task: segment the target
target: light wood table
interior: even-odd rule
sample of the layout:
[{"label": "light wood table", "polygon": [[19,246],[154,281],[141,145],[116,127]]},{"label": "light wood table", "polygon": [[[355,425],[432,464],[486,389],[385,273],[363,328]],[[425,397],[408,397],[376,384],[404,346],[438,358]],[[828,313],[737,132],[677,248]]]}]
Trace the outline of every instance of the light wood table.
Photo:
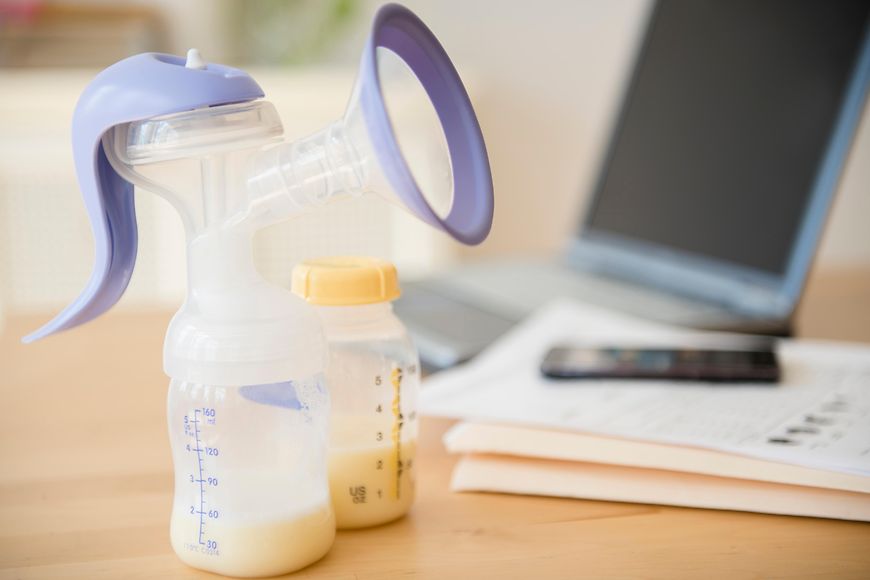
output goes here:
[{"label": "light wood table", "polygon": [[[16,339],[39,325],[47,316],[7,319],[0,352],[0,578],[201,578],[215,576],[186,567],[173,555],[167,538],[173,479],[165,421],[166,378],[161,371],[161,345],[169,314],[117,312],[82,328],[33,345],[21,346]],[[392,524],[364,531],[340,532],[329,556],[294,576],[302,578],[567,578],[590,577],[728,578],[811,577],[870,578],[870,525],[838,521],[631,504],[485,494],[453,494],[447,488],[454,459],[445,454],[439,440],[448,423],[424,419],[419,459],[419,497],[409,517]],[[870,340],[870,274],[834,279],[833,287],[813,281],[798,320],[802,335]]]}]

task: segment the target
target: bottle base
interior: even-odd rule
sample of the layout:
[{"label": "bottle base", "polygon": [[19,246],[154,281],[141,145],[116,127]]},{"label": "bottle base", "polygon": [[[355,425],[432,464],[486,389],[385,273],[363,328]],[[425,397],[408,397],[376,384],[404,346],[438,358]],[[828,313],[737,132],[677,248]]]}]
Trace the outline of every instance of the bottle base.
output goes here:
[{"label": "bottle base", "polygon": [[337,529],[343,531],[348,531],[364,529],[389,524],[397,521],[407,516],[409,509],[396,514],[391,514],[387,516],[382,515],[378,517],[360,518],[351,518],[348,520],[340,522],[337,521]]},{"label": "bottle base", "polygon": [[331,548],[335,535],[335,518],[331,505],[327,504],[316,510],[304,515],[258,523],[236,524],[208,522],[208,539],[203,542],[189,540],[199,538],[199,521],[184,516],[172,519],[170,533],[173,549],[181,560],[189,566],[226,576],[250,578],[274,576],[293,572],[308,566],[323,558]]},{"label": "bottle base", "polygon": [[414,471],[412,467],[416,449],[416,440],[402,442],[400,456],[405,468],[400,471],[397,466],[398,460],[395,449],[391,444],[367,447],[333,448],[329,455],[329,476],[330,492],[338,529],[357,529],[385,524],[398,519],[407,514],[413,504],[415,493]]}]

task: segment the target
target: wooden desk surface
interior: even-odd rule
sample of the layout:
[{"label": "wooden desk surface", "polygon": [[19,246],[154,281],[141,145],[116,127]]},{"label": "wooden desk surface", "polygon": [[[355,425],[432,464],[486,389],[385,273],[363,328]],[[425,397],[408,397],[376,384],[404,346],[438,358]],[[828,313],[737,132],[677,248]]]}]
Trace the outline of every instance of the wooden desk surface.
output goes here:
[{"label": "wooden desk surface", "polygon": [[[172,468],[165,422],[166,378],[161,371],[161,347],[168,314],[117,312],[76,331],[25,347],[16,340],[47,317],[18,317],[7,320],[0,351],[0,578],[217,578],[187,567],[177,560],[169,546],[168,529],[172,489]],[[424,419],[419,464],[419,498],[409,517],[392,524],[364,531],[340,532],[328,557],[295,575],[300,578],[376,579],[415,576],[427,578],[687,577],[754,578],[798,576],[809,577],[870,578],[870,525],[838,521],[631,504],[485,494],[453,494],[447,488],[454,459],[445,454],[439,440],[448,423]],[[813,282],[798,320],[801,335],[870,340],[870,275],[834,277],[832,285]]]}]

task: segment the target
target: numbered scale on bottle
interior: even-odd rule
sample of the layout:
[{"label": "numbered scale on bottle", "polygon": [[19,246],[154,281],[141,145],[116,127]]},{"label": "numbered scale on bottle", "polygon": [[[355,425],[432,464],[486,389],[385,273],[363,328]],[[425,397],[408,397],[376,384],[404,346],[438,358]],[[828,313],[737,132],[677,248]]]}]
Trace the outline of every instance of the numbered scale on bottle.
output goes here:
[{"label": "numbered scale on bottle", "polygon": [[215,505],[210,505],[206,499],[207,489],[217,487],[220,479],[215,475],[218,471],[215,461],[220,453],[219,447],[205,445],[203,433],[207,426],[216,426],[216,412],[214,408],[204,407],[194,409],[183,417],[183,432],[192,440],[185,445],[186,451],[191,454],[191,471],[188,475],[189,482],[193,489],[191,496],[198,501],[190,505],[189,515],[198,527],[197,540],[196,545],[185,545],[185,550],[218,555],[218,542],[208,535],[208,520],[217,520],[220,516],[220,509]]},{"label": "numbered scale on bottle", "polygon": [[416,387],[419,381],[417,364],[404,365],[392,364],[381,373],[372,375],[361,385],[363,393],[369,391],[367,396],[369,412],[334,413],[329,460],[331,492],[339,526],[345,528],[363,527],[393,520],[406,513],[414,499],[415,477],[414,467],[417,437]]},{"label": "numbered scale on bottle", "polygon": [[[397,367],[389,373],[388,385],[391,389],[392,397],[391,401],[379,402],[375,408],[375,421],[374,430],[370,435],[377,445],[373,462],[376,471],[384,471],[389,484],[372,490],[378,500],[385,499],[399,501],[405,496],[413,494],[413,490],[403,489],[408,487],[413,479],[411,475],[416,437],[416,411],[403,408],[401,393],[403,380],[406,374],[416,374],[416,366],[412,364],[407,371]],[[365,486],[348,489],[348,493],[354,503],[365,503],[366,491]],[[384,377],[376,375],[373,382],[376,388],[384,384]]]}]

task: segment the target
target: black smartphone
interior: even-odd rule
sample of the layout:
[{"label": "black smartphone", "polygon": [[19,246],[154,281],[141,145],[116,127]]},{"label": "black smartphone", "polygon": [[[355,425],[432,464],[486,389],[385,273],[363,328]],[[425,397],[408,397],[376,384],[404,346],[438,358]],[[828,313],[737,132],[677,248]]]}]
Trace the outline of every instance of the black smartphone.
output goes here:
[{"label": "black smartphone", "polygon": [[723,382],[777,382],[780,377],[780,368],[773,346],[748,350],[676,349],[607,347],[599,348],[569,347],[555,347],[548,352],[541,366],[542,373],[547,377],[559,379],[593,379],[600,378],[623,379],[654,379]]}]

